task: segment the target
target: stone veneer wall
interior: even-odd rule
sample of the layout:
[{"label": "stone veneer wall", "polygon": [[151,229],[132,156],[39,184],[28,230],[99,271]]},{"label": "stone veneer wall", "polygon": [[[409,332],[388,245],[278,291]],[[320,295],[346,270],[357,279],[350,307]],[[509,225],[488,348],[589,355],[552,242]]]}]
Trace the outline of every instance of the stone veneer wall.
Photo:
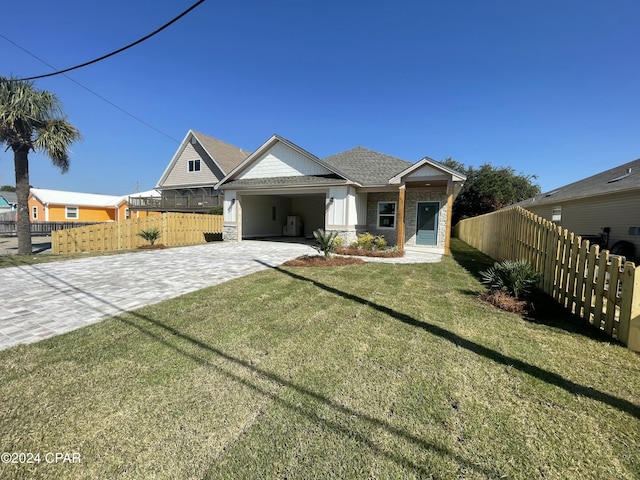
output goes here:
[{"label": "stone veneer wall", "polygon": [[237,228],[237,226],[233,225],[225,225],[223,231],[223,240],[226,241],[238,241]]},{"label": "stone veneer wall", "polygon": [[[367,231],[373,235],[383,236],[387,242],[388,245],[397,245],[397,227],[392,229],[381,229],[377,227],[378,215],[378,202],[396,202],[396,210],[398,207],[399,197],[399,193],[397,192],[390,192],[368,193],[367,198]],[[396,211],[396,213],[396,223],[398,216]]]},{"label": "stone veneer wall", "polygon": [[406,245],[413,246],[417,245],[416,244],[417,202],[440,202],[440,208],[438,218],[438,242],[436,247],[441,248],[445,247],[448,211],[447,204],[447,195],[445,190],[435,190],[424,188],[426,189],[407,189],[405,197],[405,225],[406,223],[405,233]]},{"label": "stone veneer wall", "polygon": [[[435,190],[426,188],[420,189],[407,188],[405,196],[405,245],[415,246],[417,211],[417,202],[440,202],[440,207],[438,221],[438,243],[435,247],[444,248],[446,236],[446,224],[448,212],[446,191],[442,189]],[[367,201],[367,231],[374,235],[380,235],[384,237],[389,245],[397,245],[397,224],[395,229],[381,229],[377,227],[378,211],[378,202],[399,202],[399,194],[396,192],[381,192],[379,193],[369,193]]]}]

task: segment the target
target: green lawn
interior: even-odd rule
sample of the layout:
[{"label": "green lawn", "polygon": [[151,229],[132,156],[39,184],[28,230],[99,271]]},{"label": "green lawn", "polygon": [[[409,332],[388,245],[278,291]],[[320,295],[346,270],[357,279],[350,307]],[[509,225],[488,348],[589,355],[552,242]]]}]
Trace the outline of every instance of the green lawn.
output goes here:
[{"label": "green lawn", "polygon": [[40,343],[0,352],[0,437],[4,452],[78,452],[81,464],[0,464],[0,478],[164,478],[288,478],[396,478],[625,479],[640,478],[640,356],[609,342],[549,306],[540,306],[529,320],[493,309],[475,299],[482,288],[474,274],[488,260],[459,242],[453,242],[454,255],[435,265],[370,264],[328,268],[276,268],[129,313]]}]

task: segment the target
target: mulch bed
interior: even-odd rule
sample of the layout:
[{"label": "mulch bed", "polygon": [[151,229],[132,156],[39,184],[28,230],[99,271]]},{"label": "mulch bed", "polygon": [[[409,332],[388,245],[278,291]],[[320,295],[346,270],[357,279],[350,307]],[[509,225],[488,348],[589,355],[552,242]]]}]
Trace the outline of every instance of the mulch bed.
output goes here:
[{"label": "mulch bed", "polygon": [[533,308],[532,304],[527,301],[517,299],[501,291],[494,291],[483,293],[478,296],[478,299],[483,302],[490,304],[504,311],[525,315],[529,313]]},{"label": "mulch bed", "polygon": [[310,255],[305,255],[292,260],[287,261],[282,265],[289,267],[319,267],[342,266],[366,263],[361,258],[334,256],[328,258],[318,255],[308,256]]},{"label": "mulch bed", "polygon": [[139,249],[149,250],[162,249],[166,248],[165,245],[161,244],[155,244],[153,245],[143,245],[136,247]]},{"label": "mulch bed", "polygon": [[340,255],[365,256],[368,257],[391,258],[398,258],[404,256],[404,252],[397,250],[393,251],[375,250],[377,251],[359,249],[353,248],[337,248],[336,253]]}]

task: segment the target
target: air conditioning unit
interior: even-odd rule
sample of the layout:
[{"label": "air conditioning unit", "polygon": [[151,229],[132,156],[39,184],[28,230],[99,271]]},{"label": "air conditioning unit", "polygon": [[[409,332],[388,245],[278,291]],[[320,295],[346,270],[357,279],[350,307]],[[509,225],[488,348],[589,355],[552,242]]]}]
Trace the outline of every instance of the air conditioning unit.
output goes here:
[{"label": "air conditioning unit", "polygon": [[283,228],[283,236],[301,236],[302,232],[302,222],[300,216],[288,216],[286,225]]}]

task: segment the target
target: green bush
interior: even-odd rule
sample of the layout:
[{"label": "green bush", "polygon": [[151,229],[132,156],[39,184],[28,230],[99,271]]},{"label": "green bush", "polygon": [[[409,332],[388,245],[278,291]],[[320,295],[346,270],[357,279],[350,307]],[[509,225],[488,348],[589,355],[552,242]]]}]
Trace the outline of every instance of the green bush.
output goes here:
[{"label": "green bush", "polygon": [[352,248],[371,251],[381,250],[385,250],[387,247],[387,243],[383,236],[375,236],[367,232],[358,235],[357,240],[350,245]]},{"label": "green bush", "polygon": [[535,272],[532,266],[527,262],[523,260],[519,261],[506,260],[500,263],[496,262],[494,266],[485,271],[480,272],[482,283],[486,284],[493,290],[497,290],[502,291],[516,298],[520,298],[530,292],[537,282],[539,278],[539,274]]},{"label": "green bush", "polygon": [[323,253],[326,258],[330,257],[333,252],[334,252],[336,247],[335,243],[338,232],[336,231],[327,232],[322,229],[318,229],[313,232],[313,234],[316,240],[314,247],[319,253]]},{"label": "green bush", "polygon": [[155,227],[154,227],[147,230],[144,230],[138,233],[137,235],[150,242],[151,245],[154,245],[156,241],[160,238],[161,234],[161,232]]},{"label": "green bush", "polygon": [[373,242],[376,251],[377,250],[385,250],[387,247],[387,243],[383,236],[375,236]]},{"label": "green bush", "polygon": [[213,207],[208,211],[207,210],[207,214],[214,215],[223,215],[223,206],[217,206]]}]

